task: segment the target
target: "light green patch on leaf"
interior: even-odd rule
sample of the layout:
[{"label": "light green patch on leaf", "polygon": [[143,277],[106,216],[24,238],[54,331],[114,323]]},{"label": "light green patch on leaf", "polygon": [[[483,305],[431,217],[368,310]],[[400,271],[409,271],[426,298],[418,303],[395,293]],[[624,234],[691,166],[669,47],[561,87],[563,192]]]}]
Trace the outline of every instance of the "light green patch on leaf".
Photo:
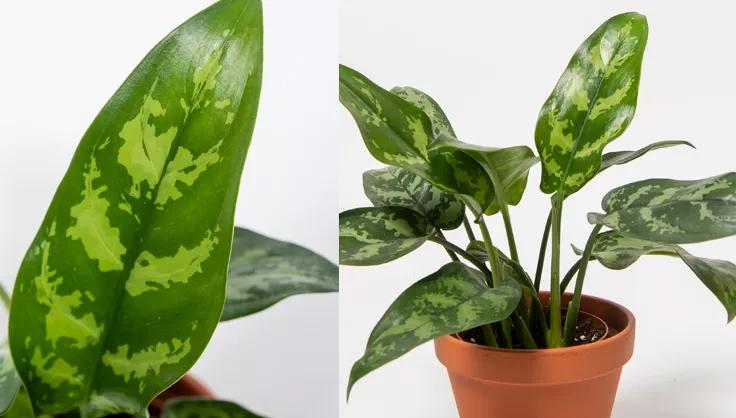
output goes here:
[{"label": "light green patch on leaf", "polygon": [[191,350],[190,340],[188,338],[183,341],[177,338],[173,338],[170,342],[161,342],[133,353],[130,353],[130,347],[126,345],[119,346],[115,351],[107,351],[102,357],[103,364],[111,368],[114,374],[122,377],[126,383],[132,379],[141,380],[147,377],[151,373],[156,374],[160,372],[162,366],[178,364]]},{"label": "light green patch on leaf", "polygon": [[57,357],[54,353],[44,355],[40,348],[36,347],[31,358],[30,363],[33,368],[32,374],[53,389],[57,389],[64,383],[74,386],[81,387],[84,383],[84,378],[78,374],[79,368],[71,365],[67,361],[62,358]]},{"label": "light green patch on leaf", "polygon": [[155,202],[159,207],[164,205],[170,200],[176,200],[182,197],[183,193],[177,186],[178,181],[190,187],[208,167],[223,160],[219,153],[222,145],[222,141],[220,141],[209,150],[194,158],[191,152],[183,147],[179,147],[174,158],[168,165],[165,173],[161,181]]},{"label": "light green patch on leaf", "polygon": [[348,388],[348,394],[356,381],[372,371],[401,356],[421,344],[439,336],[456,333],[478,326],[503,320],[511,314],[519,303],[521,291],[517,282],[508,280],[496,288],[488,288],[481,272],[467,267],[460,263],[449,263],[436,272],[424,278],[407,289],[393,302],[374,329],[369,338],[364,355],[354,365],[351,371]]},{"label": "light green patch on leaf", "polygon": [[391,206],[378,208],[359,208],[342,212],[339,217],[340,263],[346,265],[374,265],[388,262],[407,254],[422,245],[434,230],[423,215],[407,208]]},{"label": "light green patch on leaf", "polygon": [[198,273],[202,273],[202,264],[209,258],[215,247],[219,242],[219,238],[209,230],[204,237],[196,246],[189,248],[180,245],[175,255],[158,257],[148,251],[141,252],[132,269],[129,277],[125,284],[126,292],[133,297],[138,296],[146,292],[169,288],[175,283],[187,283],[191,277]]},{"label": "light green patch on leaf", "polygon": [[70,214],[75,223],[67,229],[66,235],[72,239],[81,241],[87,256],[98,261],[100,271],[105,272],[123,270],[122,256],[128,251],[121,242],[119,229],[112,226],[107,213],[111,203],[100,195],[108,189],[104,185],[96,188],[92,182],[101,179],[101,173],[93,156],[88,165],[88,170],[84,175],[84,188],[81,202],[71,207]]},{"label": "light green patch on leaf", "polygon": [[245,229],[236,227],[234,235],[227,285],[227,297],[221,320],[225,321],[259,312],[288,297],[300,294],[338,292],[338,267],[325,258],[301,246],[273,239]]}]

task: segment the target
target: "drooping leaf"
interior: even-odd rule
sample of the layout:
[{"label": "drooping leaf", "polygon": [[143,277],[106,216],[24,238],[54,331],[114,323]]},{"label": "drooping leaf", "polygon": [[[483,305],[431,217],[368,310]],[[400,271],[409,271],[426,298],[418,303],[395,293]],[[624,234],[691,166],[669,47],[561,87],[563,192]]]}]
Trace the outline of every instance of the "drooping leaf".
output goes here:
[{"label": "drooping leaf", "polygon": [[498,180],[503,191],[501,195],[503,203],[510,205],[516,205],[520,202],[526,187],[529,171],[539,160],[530,148],[525,146],[518,146],[506,148],[493,148],[464,143],[446,135],[442,135],[432,146],[430,152],[438,151],[443,152],[451,151],[466,154],[481,166],[488,177],[490,185],[488,205],[483,208],[484,212],[489,216],[501,210],[498,202],[499,194],[490,180],[494,175]]},{"label": "drooping leaf", "polygon": [[259,415],[255,414],[232,402],[218,400],[182,398],[167,402],[164,407],[161,418],[264,418]]},{"label": "drooping leaf", "polygon": [[453,229],[458,227],[462,224],[464,212],[464,205],[454,196],[437,188],[419,176],[399,167],[386,167],[382,169],[366,171],[363,175],[363,183],[365,194],[376,207],[387,206],[399,206],[409,208],[424,215],[432,225],[444,229]]},{"label": "drooping leaf", "polygon": [[517,283],[511,280],[505,281],[503,285],[490,289],[485,283],[482,273],[456,262],[445,265],[439,270],[411,286],[394,301],[380,320],[370,335],[364,355],[352,367],[348,387],[348,394],[356,381],[372,371],[401,356],[416,347],[439,336],[460,332],[478,326],[499,321],[508,317],[515,309],[521,297],[521,292]]},{"label": "drooping leaf", "polygon": [[55,195],[41,227],[22,263],[16,283],[10,315],[10,345],[15,364],[39,414],[59,414],[79,407],[84,418],[94,418],[122,412],[143,417],[149,401],[184,374],[199,357],[218,322],[223,307],[235,203],[240,177],[254,124],[261,82],[262,54],[262,14],[260,0],[221,0],[178,27],[149,53],[117,91],[88,128]]},{"label": "drooping leaf", "polygon": [[636,108],[641,65],[649,28],[644,16],[634,13],[625,13],[613,17],[601,25],[576,51],[553,91],[541,109],[535,131],[535,141],[542,163],[541,191],[548,194],[559,192],[570,195],[579,189],[599,172],[603,148],[622,134],[632,119]]},{"label": "drooping leaf", "polygon": [[[400,96],[416,98],[419,92],[409,96],[400,93],[394,94],[380,87],[358,72],[345,66],[340,66],[340,100],[351,113],[362,135],[365,144],[369,151],[377,160],[390,165],[406,169],[424,178],[440,189],[463,196],[474,208],[487,207],[493,202],[493,197],[489,192],[491,186],[482,168],[473,159],[462,153],[456,152],[428,152],[427,148],[435,137],[432,122],[424,111]],[[419,105],[426,107],[428,102],[424,98]],[[436,117],[438,112],[429,112]]]},{"label": "drooping leaf", "polygon": [[374,158],[386,164],[402,167],[425,167],[428,161],[427,147],[432,138],[432,125],[426,114],[413,105],[377,85],[358,72],[344,65],[339,65],[340,101],[352,115],[363,137],[366,146]]},{"label": "drooping leaf", "polygon": [[10,351],[7,343],[3,343],[0,347],[0,415],[5,414],[11,406],[18,393],[21,386],[21,382],[12,360]]},{"label": "drooping leaf", "polygon": [[221,321],[242,317],[261,311],[290,296],[311,293],[338,292],[338,267],[325,258],[303,247],[294,244],[273,239],[243,228],[235,227],[227,284],[226,301]]},{"label": "drooping leaf", "polygon": [[590,223],[603,224],[626,235],[657,242],[672,243],[693,243],[725,237],[736,234],[736,173],[728,173],[701,180],[688,181],[665,179],[650,179],[632,183],[613,189],[603,198],[602,207],[606,214],[589,214]]},{"label": "drooping leaf", "polygon": [[[634,263],[642,256],[647,254],[672,256],[681,258],[696,275],[726,308],[729,322],[736,316],[736,265],[728,261],[703,258],[691,254],[678,245],[654,242],[626,236],[614,231],[608,231],[599,235],[593,249],[592,257],[608,268],[617,270],[626,268]],[[581,251],[574,247],[576,254],[581,255]]]},{"label": "drooping leaf", "polygon": [[22,384],[17,393],[8,410],[1,414],[0,417],[5,418],[35,418],[35,416],[31,402],[27,392]]},{"label": "drooping leaf", "polygon": [[412,251],[422,245],[435,230],[423,215],[405,207],[390,206],[377,208],[358,208],[339,213],[339,224],[340,265],[373,265],[385,263],[396,259]]},{"label": "drooping leaf", "polygon": [[601,172],[615,165],[621,165],[632,161],[646,154],[651,151],[658,149],[672,147],[680,145],[686,145],[692,148],[696,148],[690,142],[674,140],[675,141],[661,141],[650,144],[636,151],[620,151],[603,154],[601,166],[599,172]]},{"label": "drooping leaf", "polygon": [[411,87],[393,87],[391,92],[417,107],[421,110],[429,117],[433,130],[434,138],[439,137],[443,133],[456,137],[455,133],[445,113],[436,101],[432,97],[418,89]]}]

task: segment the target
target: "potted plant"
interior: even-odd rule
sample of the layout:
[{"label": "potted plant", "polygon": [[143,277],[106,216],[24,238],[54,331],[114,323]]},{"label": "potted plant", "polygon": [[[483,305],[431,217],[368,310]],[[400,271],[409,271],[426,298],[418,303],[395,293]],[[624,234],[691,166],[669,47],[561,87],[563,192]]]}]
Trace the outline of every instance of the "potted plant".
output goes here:
[{"label": "potted plant", "polygon": [[293,294],[337,291],[337,267],[324,258],[304,248],[232,226],[240,179],[256,118],[262,75],[262,12],[260,0],[220,0],[184,23],[155,46],[106,104],[83,137],[36,236],[19,269],[12,297],[0,292],[9,312],[9,340],[0,350],[0,415],[16,418],[39,416],[69,417],[146,416],[150,414],[171,418],[199,416],[257,417],[235,403],[214,400],[206,387],[189,376],[182,377],[200,356],[219,322],[254,314]]},{"label": "potted plant", "polygon": [[[615,166],[628,163],[654,150],[689,143],[682,141],[657,142],[635,151],[603,152],[605,147],[623,133],[634,116],[648,27],[644,16],[629,12],[608,19],[579,46],[539,114],[534,132],[537,155],[527,146],[496,148],[459,141],[443,109],[429,95],[408,86],[385,90],[347,66],[340,66],[340,100],[353,117],[371,155],[389,167],[365,172],[362,185],[372,205],[340,213],[340,264],[359,266],[387,263],[416,249],[428,241],[444,247],[450,262],[409,287],[391,304],[370,335],[364,355],[352,366],[347,393],[360,378],[425,342],[433,340],[438,358],[447,367],[460,417],[545,418],[574,417],[601,418],[610,416],[621,369],[633,353],[635,320],[628,310],[613,302],[582,294],[589,261],[594,260],[611,269],[624,269],[646,254],[666,255],[680,258],[726,307],[729,322],[736,313],[736,266],[730,262],[694,256],[679,245],[732,236],[736,231],[736,174],[729,173],[701,180],[649,179],[617,187],[602,198],[603,213],[590,214],[591,233],[582,250],[574,248],[580,257],[563,276],[560,264],[562,215],[565,200],[597,175]],[[522,200],[530,168],[541,161],[541,192],[550,195],[550,211],[539,216],[546,221],[536,266],[530,275],[520,263],[509,208]],[[468,235],[467,246],[450,242],[442,232],[462,226]],[[484,217],[500,214],[507,248],[503,249],[499,231],[491,231]],[[548,292],[541,287],[549,240],[551,248]]]}]

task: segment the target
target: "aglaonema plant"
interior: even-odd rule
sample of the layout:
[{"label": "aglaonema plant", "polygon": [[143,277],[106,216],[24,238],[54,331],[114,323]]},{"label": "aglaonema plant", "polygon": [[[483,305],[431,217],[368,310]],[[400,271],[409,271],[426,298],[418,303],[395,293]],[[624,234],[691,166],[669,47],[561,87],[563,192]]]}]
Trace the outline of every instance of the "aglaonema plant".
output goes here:
[{"label": "aglaonema plant", "polygon": [[[583,250],[575,249],[580,258],[563,277],[560,262],[562,217],[565,200],[599,174],[614,166],[628,163],[656,149],[690,144],[684,141],[659,141],[638,150],[603,153],[607,145],[623,134],[634,116],[648,27],[644,16],[629,12],[609,19],[579,46],[539,114],[535,132],[536,156],[530,147],[493,148],[461,142],[438,103],[420,90],[408,87],[385,90],[346,65],[340,67],[340,101],[353,117],[371,155],[389,167],[364,173],[363,187],[373,206],[349,210],[340,214],[340,264],[360,266],[387,263],[416,249],[428,241],[443,246],[451,260],[434,273],[413,284],[393,302],[370,335],[364,355],[352,366],[347,393],[359,378],[435,337],[471,330],[475,343],[510,349],[538,349],[564,347],[581,343],[575,339],[583,287],[590,259],[611,269],[624,269],[646,254],[664,254],[680,257],[727,308],[729,322],[736,314],[736,266],[730,262],[693,256],[678,245],[731,236],[736,232],[736,174],[731,173],[696,181],[650,179],[616,188],[603,198],[603,214],[591,214],[588,219],[593,226]],[[539,221],[546,223],[533,276],[527,273],[519,259],[509,206],[519,204],[526,187],[529,169],[541,161],[541,192],[550,195],[550,213],[540,213]],[[543,305],[540,290],[549,243],[551,247],[548,303]],[[469,241],[465,246],[449,242],[442,232],[463,225]],[[506,242],[488,227],[485,217],[501,214]],[[568,306],[562,306],[562,294],[574,280],[573,295]]]},{"label": "aglaonema plant", "polygon": [[[256,119],[262,72],[262,12],[260,0],[220,0],[171,32],[146,56],[99,113],[83,137],[36,236],[21,265],[10,302],[9,343],[0,348],[0,411],[9,417],[56,416],[104,417],[123,413],[146,418],[149,402],[188,371],[204,350],[219,321],[254,314],[293,294],[337,291],[337,267],[312,251],[232,226],[242,170]],[[176,401],[163,411],[164,418],[211,416],[256,417],[241,407],[225,401]]]}]

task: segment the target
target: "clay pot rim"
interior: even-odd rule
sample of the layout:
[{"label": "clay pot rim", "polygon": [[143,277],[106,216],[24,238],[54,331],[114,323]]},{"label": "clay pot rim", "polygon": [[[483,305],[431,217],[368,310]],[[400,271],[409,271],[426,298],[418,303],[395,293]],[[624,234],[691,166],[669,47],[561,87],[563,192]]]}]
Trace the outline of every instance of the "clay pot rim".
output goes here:
[{"label": "clay pot rim", "polygon": [[[464,349],[473,350],[479,350],[493,352],[506,356],[553,356],[578,353],[601,348],[610,345],[616,344],[621,340],[627,339],[634,330],[635,322],[635,318],[632,312],[622,305],[604,298],[588,295],[583,295],[583,297],[591,301],[608,304],[623,312],[627,319],[627,323],[624,329],[613,335],[608,335],[604,338],[595,342],[581,345],[556,348],[528,349],[519,349],[499,348],[486,346],[462,340],[452,335],[437,337],[447,343],[456,345],[465,346]],[[607,334],[610,334],[610,328],[605,319],[589,313],[585,311],[585,314],[601,320],[606,326]]]}]

